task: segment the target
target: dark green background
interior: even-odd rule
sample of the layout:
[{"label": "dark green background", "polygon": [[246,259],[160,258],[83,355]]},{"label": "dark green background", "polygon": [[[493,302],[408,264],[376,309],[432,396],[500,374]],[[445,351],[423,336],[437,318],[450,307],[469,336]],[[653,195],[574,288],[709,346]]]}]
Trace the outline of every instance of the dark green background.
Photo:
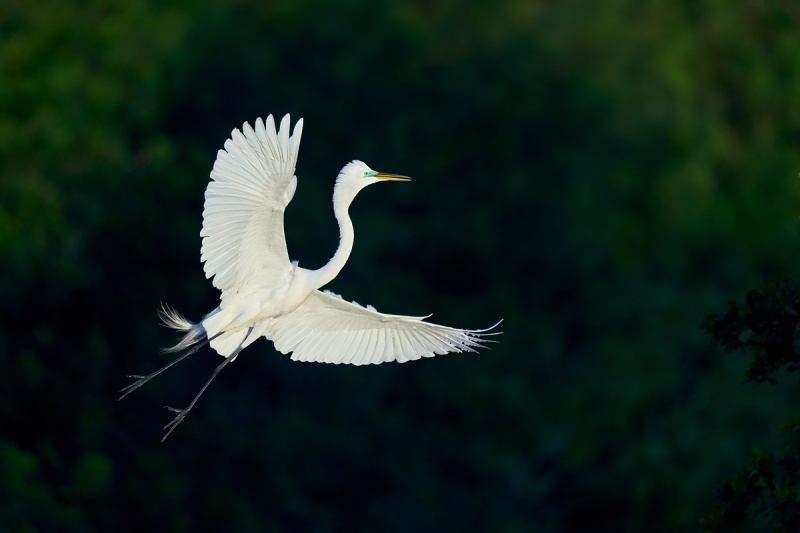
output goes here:
[{"label": "dark green background", "polygon": [[[752,446],[772,447],[780,423],[794,415],[800,395],[792,378],[785,387],[742,386],[745,357],[709,351],[702,320],[753,286],[797,271],[800,152],[800,9],[795,1],[647,1],[376,2],[367,0],[198,3],[5,0],[0,11],[0,528],[11,531],[213,530],[222,531],[683,531],[694,528],[712,503],[717,479],[738,472]],[[162,445],[160,427],[172,418],[162,405],[185,406],[220,359],[207,349],[122,401],[114,401],[128,374],[148,372],[167,362],[158,349],[176,342],[155,316],[162,299],[195,320],[217,305],[218,293],[203,276],[199,255],[203,192],[217,151],[234,127],[263,115],[288,113],[306,120],[298,167],[299,187],[286,222],[290,255],[308,269],[322,266],[336,248],[337,232],[329,199],[339,168],[356,157],[381,170],[414,176],[412,184],[382,184],[363,191],[351,209],[358,237],[349,264],[329,288],[386,312],[433,316],[440,323],[469,328],[486,327],[502,317],[504,333],[490,351],[367,368],[294,363],[260,340],[224,371],[174,434]]]}]

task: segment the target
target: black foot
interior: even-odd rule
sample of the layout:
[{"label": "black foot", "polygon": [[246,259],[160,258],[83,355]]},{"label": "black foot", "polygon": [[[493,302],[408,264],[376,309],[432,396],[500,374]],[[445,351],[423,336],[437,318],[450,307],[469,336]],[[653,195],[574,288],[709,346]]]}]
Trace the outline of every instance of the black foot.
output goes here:
[{"label": "black foot", "polygon": [[122,399],[132,392],[140,387],[156,376],[152,375],[147,376],[137,375],[128,375],[127,378],[135,378],[138,380],[133,383],[121,389],[119,392],[123,393],[118,399],[118,401]]},{"label": "black foot", "polygon": [[169,406],[165,406],[165,410],[166,409],[179,414],[171,421],[161,429],[168,430],[162,439],[163,443],[171,433],[183,420],[188,414],[191,408],[183,409],[177,409]]},{"label": "black foot", "polygon": [[209,343],[211,339],[205,339],[205,340],[197,344],[193,347],[162,368],[146,376],[138,375],[129,375],[128,378],[138,378],[137,381],[127,386],[120,390],[122,394],[118,399],[118,401],[122,399],[132,392],[160,374],[192,354],[196,353],[199,349]]}]

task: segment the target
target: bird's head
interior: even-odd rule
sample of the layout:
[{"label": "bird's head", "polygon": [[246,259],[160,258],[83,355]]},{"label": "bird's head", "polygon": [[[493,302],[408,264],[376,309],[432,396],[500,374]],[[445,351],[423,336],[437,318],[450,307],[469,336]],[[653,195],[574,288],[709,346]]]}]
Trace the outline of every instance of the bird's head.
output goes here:
[{"label": "bird's head", "polygon": [[366,164],[358,160],[354,160],[343,167],[338,176],[336,182],[336,189],[342,192],[346,191],[353,195],[365,187],[369,185],[383,181],[409,181],[412,179],[406,176],[385,173],[373,170]]}]

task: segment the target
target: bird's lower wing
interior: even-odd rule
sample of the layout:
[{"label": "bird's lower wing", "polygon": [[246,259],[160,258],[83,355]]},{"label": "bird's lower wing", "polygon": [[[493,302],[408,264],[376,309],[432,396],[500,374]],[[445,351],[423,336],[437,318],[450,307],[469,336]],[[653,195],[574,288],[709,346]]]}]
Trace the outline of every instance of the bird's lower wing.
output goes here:
[{"label": "bird's lower wing", "polygon": [[420,317],[382,314],[371,308],[348,302],[330,292],[314,291],[298,309],[273,321],[267,333],[278,350],[285,354],[292,352],[292,359],[298,361],[364,365],[395,361],[404,362],[451,352],[474,352],[488,341],[489,330],[497,326],[483,330],[467,330],[448,327],[426,322]]},{"label": "bird's lower wing", "polygon": [[297,124],[291,137],[289,135],[290,119],[286,114],[277,132],[271,114],[264,123],[259,117],[253,128],[246,122],[241,130],[234,129],[223,150],[219,151],[211,175],[212,180],[206,190],[203,218],[201,258],[207,278],[214,277],[212,285],[224,291],[234,289],[246,284],[270,283],[271,278],[277,277],[283,280],[291,268],[284,235],[283,217],[285,208],[293,196],[296,186],[294,174],[302,130],[302,118]]}]

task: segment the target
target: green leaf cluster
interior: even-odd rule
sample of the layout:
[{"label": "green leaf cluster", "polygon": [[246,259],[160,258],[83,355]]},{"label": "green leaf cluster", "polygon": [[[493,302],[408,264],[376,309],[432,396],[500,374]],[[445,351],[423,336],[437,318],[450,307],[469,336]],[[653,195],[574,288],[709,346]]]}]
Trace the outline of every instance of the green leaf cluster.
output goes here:
[{"label": "green leaf cluster", "polygon": [[[713,341],[727,352],[744,351],[752,358],[746,373],[746,383],[777,383],[777,376],[782,370],[796,372],[800,357],[796,348],[800,331],[800,297],[797,286],[797,274],[786,280],[749,291],[743,302],[730,301],[727,312],[708,316],[706,329]],[[800,424],[794,423],[784,429],[784,450],[780,456],[755,450],[741,473],[720,483],[717,492],[718,500],[703,521],[707,531],[722,532],[749,531],[793,531],[800,528]]]},{"label": "green leaf cluster", "polygon": [[796,275],[786,281],[765,287],[751,290],[741,304],[730,300],[727,313],[709,316],[706,329],[713,340],[727,352],[736,351],[749,352],[753,358],[746,374],[746,381],[760,383],[767,381],[773,384],[777,383],[775,376],[780,370],[795,371],[800,360],[797,344],[800,339],[800,293],[795,282]]},{"label": "green leaf cluster", "polygon": [[735,476],[720,482],[717,491],[717,502],[703,519],[704,530],[715,532],[796,531],[800,526],[800,441],[798,437],[800,426],[796,423],[785,429],[786,441],[783,452],[779,455],[755,450],[742,471]]}]

